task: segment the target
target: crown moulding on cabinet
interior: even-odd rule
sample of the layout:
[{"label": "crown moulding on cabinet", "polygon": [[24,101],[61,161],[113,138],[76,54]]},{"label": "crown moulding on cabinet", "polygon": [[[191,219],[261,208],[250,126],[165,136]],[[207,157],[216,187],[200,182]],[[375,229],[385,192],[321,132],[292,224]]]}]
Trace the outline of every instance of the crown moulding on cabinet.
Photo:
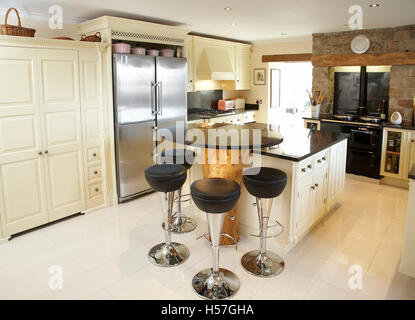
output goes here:
[{"label": "crown moulding on cabinet", "polygon": [[390,53],[376,53],[354,54],[341,54],[319,55],[312,55],[311,59],[313,67],[324,66],[366,66],[389,65],[415,65],[415,52],[392,52]]}]

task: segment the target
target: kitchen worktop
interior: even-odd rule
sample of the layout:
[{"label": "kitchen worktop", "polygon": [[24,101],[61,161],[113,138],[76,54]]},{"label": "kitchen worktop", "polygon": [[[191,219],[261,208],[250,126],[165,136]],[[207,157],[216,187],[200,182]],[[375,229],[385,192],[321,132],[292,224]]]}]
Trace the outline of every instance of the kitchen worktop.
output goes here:
[{"label": "kitchen worktop", "polygon": [[[263,155],[293,161],[300,161],[329,147],[347,138],[349,135],[340,133],[315,131],[303,128],[299,128],[275,126],[259,123],[255,123],[243,125],[227,124],[221,124],[217,123],[205,128],[198,124],[188,124],[187,131],[187,135],[193,133],[196,137],[196,133],[203,132],[203,137],[198,141],[190,139],[188,135],[185,144],[203,148],[232,149],[254,149],[254,152],[259,152]],[[211,142],[208,137],[210,129],[223,130],[221,135],[228,135],[226,145],[216,145],[220,139],[216,138],[216,144]],[[242,142],[238,139],[232,140],[229,136],[232,132],[237,134],[239,138],[243,129],[250,135],[246,142]],[[255,145],[252,138],[254,129],[260,129],[261,137],[260,145]],[[173,132],[172,138],[177,142],[176,137],[175,130],[169,130]],[[198,129],[193,132],[192,129]]]},{"label": "kitchen worktop", "polygon": [[188,115],[187,121],[193,121],[203,119],[210,119],[219,117],[230,116],[238,115],[243,114],[247,112],[254,112],[258,110],[254,109],[250,109],[246,108],[244,109],[237,109],[232,113],[221,113],[214,115],[203,115],[199,113],[195,112],[189,112]]},{"label": "kitchen worktop", "polygon": [[409,125],[402,125],[404,124],[399,125],[395,125],[391,123],[388,122],[388,123],[383,124],[383,127],[399,129],[406,130],[415,130],[415,126]]},{"label": "kitchen worktop", "polygon": [[262,155],[294,161],[300,161],[309,157],[349,137],[348,134],[326,131],[319,131],[301,128],[278,128],[278,126],[271,129],[276,132],[280,132],[284,138],[283,142],[275,147],[275,146],[268,147],[261,150]]}]

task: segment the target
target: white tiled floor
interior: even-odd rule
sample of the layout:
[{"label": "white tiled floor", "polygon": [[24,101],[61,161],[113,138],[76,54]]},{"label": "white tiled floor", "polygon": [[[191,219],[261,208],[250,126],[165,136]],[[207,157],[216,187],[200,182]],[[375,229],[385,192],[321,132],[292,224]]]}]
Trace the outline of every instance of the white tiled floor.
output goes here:
[{"label": "white tiled floor", "polygon": [[[0,299],[197,299],[191,288],[191,278],[200,270],[210,265],[210,250],[205,240],[195,240],[208,229],[202,221],[196,231],[186,235],[173,235],[173,240],[186,244],[191,252],[189,260],[177,267],[165,269],[153,266],[147,260],[146,255],[149,248],[162,241],[163,235],[160,225],[161,219],[159,198],[157,193],[117,206],[74,218],[19,236],[0,246]],[[341,206],[289,253],[285,256],[286,268],[282,274],[273,279],[262,279],[248,275],[239,264],[242,254],[259,246],[255,240],[242,238],[236,252],[233,248],[222,249],[220,265],[237,273],[242,285],[235,299],[415,299],[415,279],[409,278],[397,272],[402,246],[408,191],[400,189],[348,179]],[[360,265],[363,271],[363,289],[351,290],[348,285],[350,265]],[[48,272],[53,265],[61,266],[63,274],[63,289],[51,290],[48,285],[53,274]]]}]

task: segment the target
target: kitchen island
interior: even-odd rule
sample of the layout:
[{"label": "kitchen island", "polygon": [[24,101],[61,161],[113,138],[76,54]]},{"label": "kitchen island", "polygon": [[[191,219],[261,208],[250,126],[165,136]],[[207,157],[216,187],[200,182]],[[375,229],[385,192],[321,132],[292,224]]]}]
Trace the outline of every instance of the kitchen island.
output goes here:
[{"label": "kitchen island", "polygon": [[[261,133],[260,143],[256,143],[250,138],[249,143],[227,140],[229,144],[220,146],[210,140],[205,135],[205,140],[186,139],[184,143],[201,156],[205,155],[208,149],[222,150],[227,153],[232,151],[232,147],[242,150],[251,149],[255,154],[260,156],[260,163],[255,165],[277,168],[286,172],[288,178],[287,185],[283,193],[274,200],[270,219],[279,221],[284,227],[283,233],[275,239],[270,239],[270,243],[274,240],[276,245],[286,252],[302,239],[325,215],[333,209],[344,186],[347,146],[347,136],[342,133],[314,131],[308,129],[279,126],[270,126],[266,124],[255,123],[247,125],[236,125],[226,124],[209,128],[194,124],[187,126],[187,132],[191,129],[198,129],[206,135],[211,128],[222,129],[224,134],[237,130],[246,129],[250,130],[259,129]],[[241,197],[236,207],[237,217],[237,233],[247,236],[253,233],[257,233],[258,221],[255,203],[255,198],[248,193],[243,184],[241,184]],[[190,180],[194,181],[201,178],[210,176],[211,168],[207,171],[207,166],[220,167],[220,165],[205,164],[195,163],[190,171]],[[239,172],[248,165],[239,166],[235,165]],[[203,220],[205,214],[195,209]],[[222,176],[220,171],[212,176]],[[237,182],[241,182],[238,175]],[[269,234],[274,233],[271,228]]]}]

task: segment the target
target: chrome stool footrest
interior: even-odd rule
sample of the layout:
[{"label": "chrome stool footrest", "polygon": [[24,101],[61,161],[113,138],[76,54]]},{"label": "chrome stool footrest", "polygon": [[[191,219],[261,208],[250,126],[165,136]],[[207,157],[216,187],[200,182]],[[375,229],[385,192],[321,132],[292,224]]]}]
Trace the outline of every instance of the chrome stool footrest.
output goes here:
[{"label": "chrome stool footrest", "polygon": [[283,233],[284,232],[284,228],[278,221],[274,221],[276,222],[276,224],[268,226],[266,229],[267,230],[271,228],[278,227],[282,228],[281,229],[277,234],[268,236],[264,236],[260,234],[256,235],[254,234],[250,234],[250,236],[259,238],[263,237],[264,238],[273,238],[277,237]]},{"label": "chrome stool footrest", "polygon": [[[222,233],[221,232],[220,236],[224,236],[231,239],[234,243],[233,244],[225,245],[221,245],[218,247],[222,248],[225,248],[233,246],[235,246],[235,250],[237,250],[237,242],[235,238],[228,234]],[[203,238],[210,243],[211,243],[210,238],[209,240],[209,236],[208,232],[197,237],[196,240]]]}]

